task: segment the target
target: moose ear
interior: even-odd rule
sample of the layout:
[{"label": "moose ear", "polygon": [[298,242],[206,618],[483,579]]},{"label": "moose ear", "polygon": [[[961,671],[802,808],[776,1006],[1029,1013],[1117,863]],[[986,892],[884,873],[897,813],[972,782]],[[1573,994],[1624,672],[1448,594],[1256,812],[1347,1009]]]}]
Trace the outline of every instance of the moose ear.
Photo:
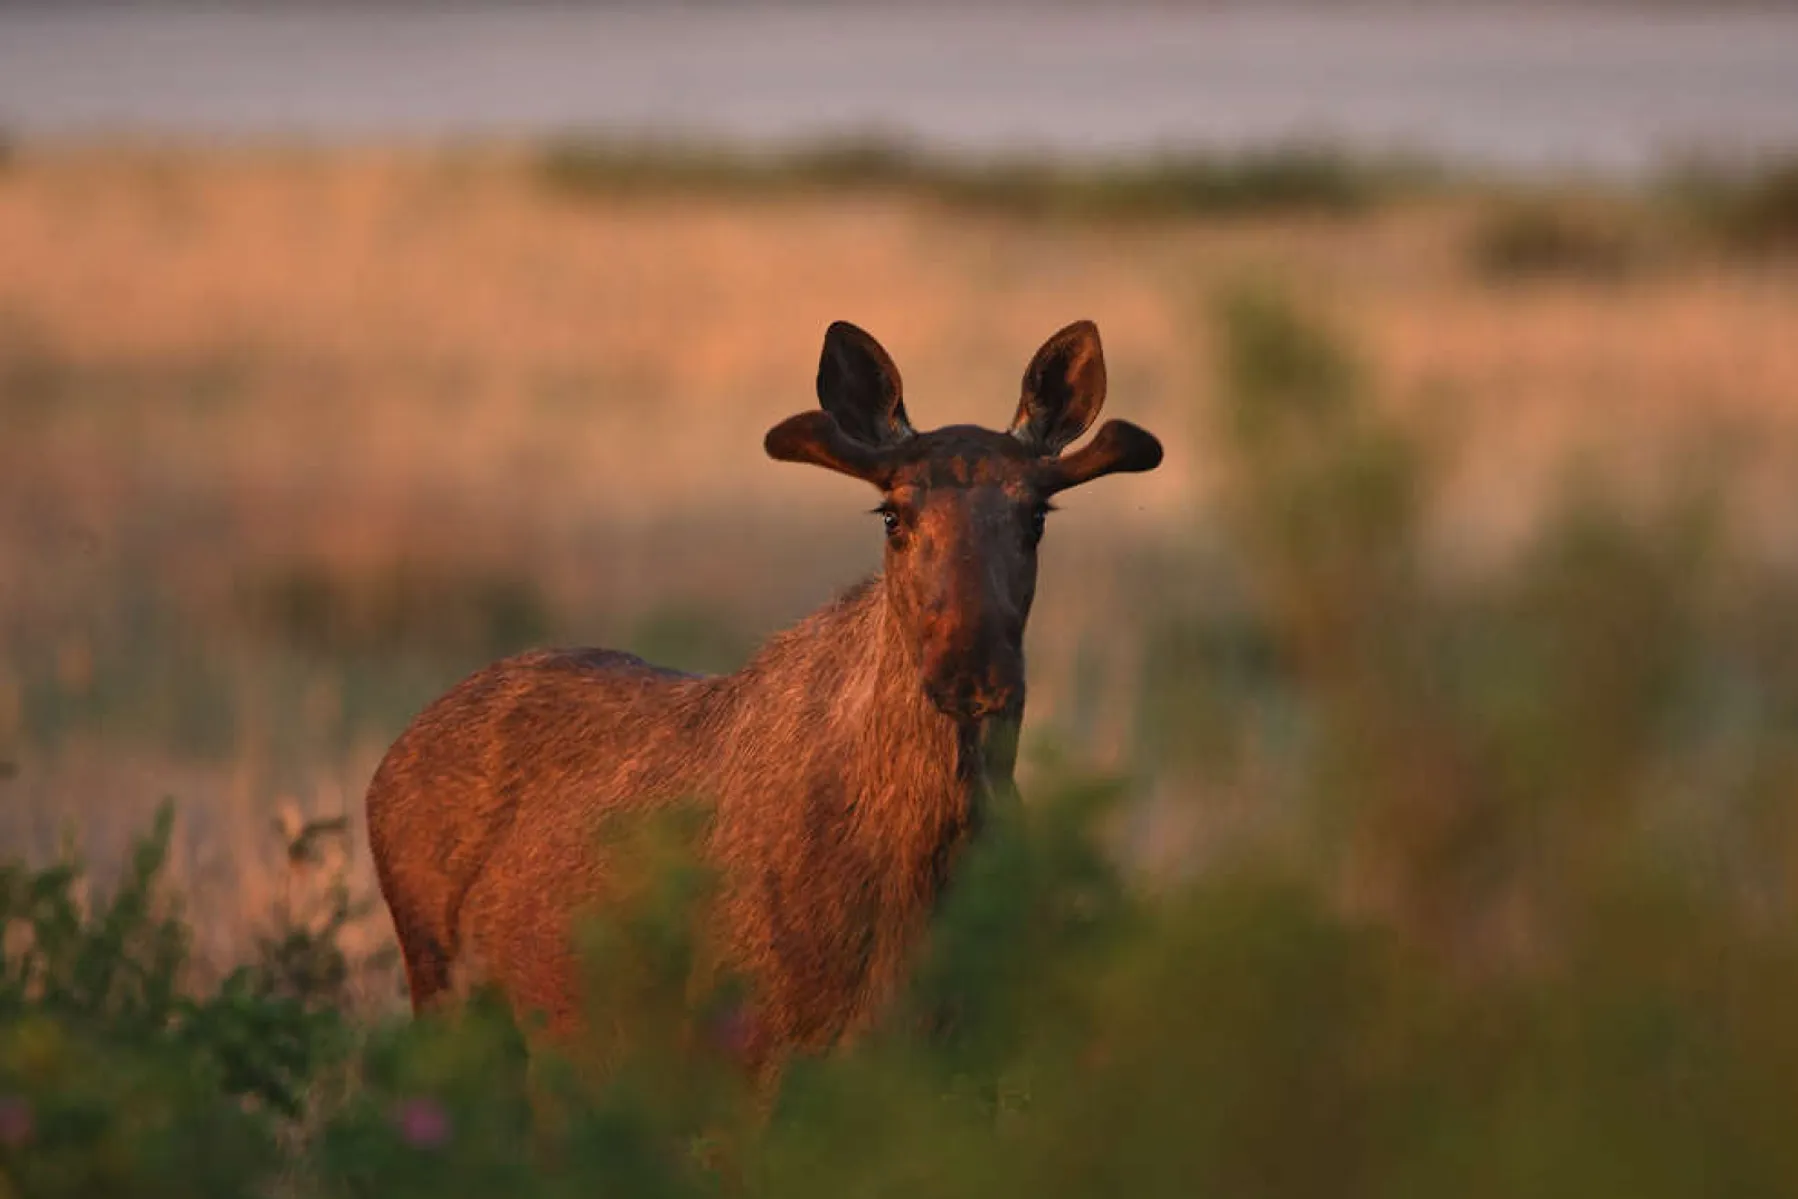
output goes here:
[{"label": "moose ear", "polygon": [[1111,473],[1148,471],[1158,466],[1163,458],[1163,448],[1155,436],[1138,426],[1124,420],[1110,420],[1105,423],[1089,443],[1066,457],[1050,459],[1040,466],[1039,485],[1045,494],[1054,493]]},{"label": "moose ear", "polygon": [[871,446],[848,436],[829,412],[813,410],[790,417],[774,427],[765,435],[764,450],[774,460],[815,464],[871,483],[884,489],[891,483],[895,464],[893,447]]},{"label": "moose ear", "polygon": [[1021,399],[1009,432],[1044,456],[1055,456],[1089,427],[1102,407],[1106,393],[1106,372],[1098,330],[1092,321],[1077,321],[1055,334],[1039,349],[1024,373]]},{"label": "moose ear", "polygon": [[900,374],[889,355],[871,335],[849,322],[836,321],[826,331],[816,382],[818,400],[844,434],[871,447],[891,445],[909,438],[914,433],[903,404]]}]

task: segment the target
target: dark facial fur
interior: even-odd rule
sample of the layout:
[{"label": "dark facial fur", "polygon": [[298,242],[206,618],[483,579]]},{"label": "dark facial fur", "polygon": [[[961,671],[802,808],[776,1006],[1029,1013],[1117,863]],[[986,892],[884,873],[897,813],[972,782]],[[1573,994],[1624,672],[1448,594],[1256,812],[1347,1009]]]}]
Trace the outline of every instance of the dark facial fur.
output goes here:
[{"label": "dark facial fur", "polygon": [[1023,634],[1037,584],[1037,548],[1049,507],[1048,496],[1033,481],[1034,456],[1015,438],[971,427],[954,427],[915,438],[916,461],[898,468],[879,509],[887,529],[884,576],[890,605],[916,658],[924,694],[945,714],[961,721],[993,716],[1021,717],[1024,695]]}]

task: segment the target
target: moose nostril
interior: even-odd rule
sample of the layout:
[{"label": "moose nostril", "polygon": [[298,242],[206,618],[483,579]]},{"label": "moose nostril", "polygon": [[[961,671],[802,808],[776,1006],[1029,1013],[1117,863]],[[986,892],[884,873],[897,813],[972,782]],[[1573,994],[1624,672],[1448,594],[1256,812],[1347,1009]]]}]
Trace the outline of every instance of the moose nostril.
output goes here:
[{"label": "moose nostril", "polygon": [[1019,690],[1018,680],[1019,676],[1018,671],[1001,667],[994,667],[988,671],[983,681],[981,692],[983,698],[995,711],[1011,705]]},{"label": "moose nostril", "polygon": [[979,674],[964,673],[949,677],[927,676],[925,692],[932,704],[947,715],[958,718],[981,718],[1009,713],[1014,709],[1019,692],[1014,677],[1000,672],[992,671]]},{"label": "moose nostril", "polygon": [[971,689],[960,681],[942,682],[932,680],[927,683],[925,688],[927,696],[936,707],[948,714],[955,715],[960,714],[968,709]]}]

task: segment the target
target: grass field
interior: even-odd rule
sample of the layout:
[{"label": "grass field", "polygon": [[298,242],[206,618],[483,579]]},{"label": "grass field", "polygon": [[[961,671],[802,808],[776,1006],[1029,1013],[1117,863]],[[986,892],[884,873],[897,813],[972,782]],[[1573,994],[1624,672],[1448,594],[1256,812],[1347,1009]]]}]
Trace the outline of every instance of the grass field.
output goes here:
[{"label": "grass field", "polygon": [[1031,733],[1103,768],[1128,765],[1137,739],[1142,621],[1203,582],[1216,541],[1216,296],[1245,282],[1279,281],[1359,346],[1377,403],[1443,446],[1429,535],[1444,567],[1479,569],[1515,546],[1571,464],[1646,499],[1709,468],[1729,473],[1746,530],[1789,550],[1798,413],[1798,270],[1774,253],[1730,250],[1662,200],[1568,187],[1521,195],[1468,186],[1349,187],[1323,167],[1228,203],[1135,202],[1181,192],[1131,179],[1123,203],[1018,208],[1003,188],[908,175],[904,164],[850,155],[755,173],[731,161],[709,173],[582,151],[226,151],[20,147],[0,174],[0,648],[0,834],[41,856],[71,820],[100,864],[165,794],[181,801],[175,872],[206,909],[202,957],[227,963],[288,884],[272,814],[353,815],[374,760],[414,708],[468,666],[542,640],[612,643],[709,669],[733,666],[757,640],[873,566],[878,550],[854,484],[763,459],[765,428],[806,405],[822,327],[840,316],[872,328],[898,356],[919,421],[1005,420],[1024,359],[1045,334],[1078,315],[1100,322],[1112,370],[1111,409],[1160,431],[1172,452],[1161,472],[1083,491],[1054,522],[1032,634]]},{"label": "grass field", "polygon": [[[203,1159],[185,1195],[571,1194],[601,1183],[635,1193],[1427,1194],[1774,1194],[1791,1181],[1798,842],[1791,801],[1798,722],[1798,337],[1791,172],[1620,191],[1568,184],[1520,189],[1319,164],[1164,165],[1082,177],[926,166],[839,151],[774,165],[566,147],[443,151],[183,150],[25,145],[0,164],[0,1197],[121,1192]],[[805,407],[825,324],[851,318],[893,350],[919,424],[1007,420],[1029,352],[1077,316],[1099,322],[1111,371],[1108,409],[1162,435],[1166,465],[1067,495],[1044,543],[1021,777],[1031,820],[974,858],[906,1014],[954,998],[961,1019],[945,1043],[896,1031],[794,1080],[772,1121],[751,1133],[729,1072],[659,1023],[684,1018],[661,923],[627,927],[607,964],[656,1050],[534,1132],[505,1033],[402,1025],[397,971],[360,836],[360,795],[382,750],[422,703],[478,663],[539,643],[607,643],[688,668],[731,669],[764,636],[876,566],[880,536],[858,484],[763,458],[762,432]],[[166,876],[185,897],[185,935],[146,897],[100,906],[164,797],[176,801]],[[39,872],[67,843],[91,863],[98,887]]]}]

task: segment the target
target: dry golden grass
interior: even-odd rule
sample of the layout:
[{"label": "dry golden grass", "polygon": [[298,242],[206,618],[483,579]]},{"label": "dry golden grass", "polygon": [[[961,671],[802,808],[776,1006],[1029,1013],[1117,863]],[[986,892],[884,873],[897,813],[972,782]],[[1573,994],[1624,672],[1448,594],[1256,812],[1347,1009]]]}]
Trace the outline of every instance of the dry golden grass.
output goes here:
[{"label": "dry golden grass", "polygon": [[[821,330],[841,316],[872,329],[896,354],[920,423],[1004,420],[1025,359],[1046,334],[1077,316],[1099,321],[1112,370],[1112,409],[1159,431],[1171,450],[1164,470],[1070,497],[1051,537],[1032,642],[1032,721],[1114,765],[1129,752],[1134,638],[1121,630],[1179,579],[1209,493],[1210,295],[1232,280],[1274,274],[1336,318],[1364,353],[1381,391],[1408,419],[1448,430],[1458,451],[1440,522],[1444,545],[1475,559],[1524,528],[1572,450],[1625,481],[1659,487],[1731,433],[1762,530],[1787,533],[1798,438],[1798,281],[1790,266],[1727,260],[1679,246],[1628,278],[1488,283],[1470,268],[1466,246],[1487,201],[1463,195],[1398,202],[1359,216],[1077,222],[1011,219],[902,198],[669,195],[579,198],[545,186],[528,151],[224,151],[28,148],[0,176],[0,760],[0,831],[9,847],[47,853],[59,821],[76,816],[103,861],[165,792],[188,813],[178,869],[199,900],[204,951],[225,961],[287,882],[269,815],[284,796],[308,812],[355,811],[366,776],[405,711],[465,664],[454,652],[430,659],[380,704],[362,703],[371,671],[261,634],[241,616],[248,594],[298,564],[338,583],[382,576],[395,560],[528,579],[557,638],[628,639],[644,617],[672,604],[725,622],[742,642],[806,609],[876,560],[862,495],[840,478],[768,463],[758,445],[769,424],[807,405]],[[203,676],[197,748],[142,710]]]}]

